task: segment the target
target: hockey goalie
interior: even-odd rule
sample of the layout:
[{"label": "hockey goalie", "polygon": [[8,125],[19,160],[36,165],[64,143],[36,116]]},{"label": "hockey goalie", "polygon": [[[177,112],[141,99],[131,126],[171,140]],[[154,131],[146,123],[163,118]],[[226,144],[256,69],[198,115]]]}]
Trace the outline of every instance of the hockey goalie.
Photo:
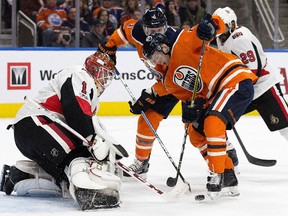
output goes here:
[{"label": "hockey goalie", "polygon": [[[99,97],[111,82],[115,75],[115,66],[107,54],[97,52],[87,58],[83,66],[67,68],[60,71],[50,83],[38,92],[37,96],[33,99],[27,100],[18,112],[13,125],[15,144],[22,154],[30,160],[17,161],[14,166],[3,165],[0,190],[9,195],[14,191],[17,195],[26,196],[44,195],[71,196],[79,205],[82,210],[88,210],[118,207],[120,203],[121,173],[115,165],[118,160],[124,157],[128,157],[128,153],[107,131],[96,115],[99,104]],[[82,140],[66,128],[63,124],[71,128],[83,137],[87,143]]]}]

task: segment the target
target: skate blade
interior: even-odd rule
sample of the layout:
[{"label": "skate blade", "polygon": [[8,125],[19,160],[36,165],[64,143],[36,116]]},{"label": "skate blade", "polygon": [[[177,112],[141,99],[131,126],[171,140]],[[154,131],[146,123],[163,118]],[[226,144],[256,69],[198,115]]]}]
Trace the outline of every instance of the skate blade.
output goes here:
[{"label": "skate blade", "polygon": [[199,194],[194,197],[197,202],[208,201],[214,201],[218,200],[222,198],[229,197],[235,197],[240,195],[240,193],[237,186],[232,186],[234,187],[227,187],[223,188],[220,192],[207,192],[207,194],[205,195],[203,194]]}]

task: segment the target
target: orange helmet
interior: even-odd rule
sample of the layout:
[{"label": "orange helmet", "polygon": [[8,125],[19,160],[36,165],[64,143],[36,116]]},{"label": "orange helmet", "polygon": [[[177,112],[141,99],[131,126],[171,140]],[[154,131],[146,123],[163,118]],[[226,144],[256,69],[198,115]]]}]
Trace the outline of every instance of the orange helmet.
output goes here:
[{"label": "orange helmet", "polygon": [[107,87],[110,85],[116,73],[115,66],[108,54],[102,53],[98,51],[86,58],[84,65],[84,66],[86,70],[94,79],[96,85],[99,91],[99,95],[101,95],[105,89]]}]

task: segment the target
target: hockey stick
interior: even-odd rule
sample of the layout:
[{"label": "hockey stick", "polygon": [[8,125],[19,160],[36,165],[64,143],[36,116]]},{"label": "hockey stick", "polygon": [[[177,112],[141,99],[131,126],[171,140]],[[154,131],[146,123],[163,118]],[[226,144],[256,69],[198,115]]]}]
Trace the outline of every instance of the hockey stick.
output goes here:
[{"label": "hockey stick", "polygon": [[[184,152],[185,148],[186,140],[188,133],[189,124],[187,123],[185,130],[183,143],[182,145],[182,149],[180,155],[177,171],[176,177],[175,178],[171,177],[170,176],[167,180],[167,185],[174,186],[175,186],[178,180],[179,175],[182,163]],[[190,107],[193,107],[194,105],[196,95],[198,86],[198,82],[200,75],[204,53],[206,41],[204,39],[202,45],[201,49],[199,62],[196,76],[192,94]]]},{"label": "hockey stick", "polygon": [[184,153],[186,142],[187,137],[188,133],[189,124],[187,124],[187,126],[185,128],[184,138],[181,151],[179,160],[177,169],[177,173],[175,178],[171,177],[168,178],[166,183],[169,187],[169,185],[172,187],[176,185],[178,180],[181,168],[183,158],[184,154]]},{"label": "hockey stick", "polygon": [[[85,143],[87,147],[90,147],[92,145],[91,141],[90,141],[85,138],[80,134],[56,116],[49,110],[44,107],[38,102],[32,99],[25,96],[24,100],[28,102],[36,108],[44,110],[48,117],[53,121],[57,123],[66,129],[77,137]],[[143,183],[159,195],[167,195],[165,193],[152,184],[148,182],[139,175],[131,170],[130,168],[126,166],[122,163],[118,161],[116,164],[119,168],[127,173],[136,180],[142,183]],[[116,147],[117,149],[117,145],[113,145]]]},{"label": "hockey stick", "polygon": [[[164,151],[166,155],[169,159],[175,169],[178,170],[178,169],[173,159],[169,153],[167,149],[162,141],[159,136],[155,129],[153,127],[151,123],[144,112],[142,111],[141,110],[141,114],[144,119],[158,141],[160,145]],[[120,73],[117,68],[116,70],[116,74],[129,94],[133,101],[136,102],[137,99],[136,98],[127,84],[122,78]],[[190,185],[184,178],[180,172],[179,170],[179,175],[183,182],[189,186],[189,191],[191,191],[191,189]],[[167,186],[169,186],[168,183]]]},{"label": "hockey stick", "polygon": [[233,131],[243,151],[248,161],[252,164],[260,166],[269,167],[274,166],[277,162],[276,160],[262,159],[253,157],[253,156],[249,154],[244,145],[234,125],[233,130]]}]

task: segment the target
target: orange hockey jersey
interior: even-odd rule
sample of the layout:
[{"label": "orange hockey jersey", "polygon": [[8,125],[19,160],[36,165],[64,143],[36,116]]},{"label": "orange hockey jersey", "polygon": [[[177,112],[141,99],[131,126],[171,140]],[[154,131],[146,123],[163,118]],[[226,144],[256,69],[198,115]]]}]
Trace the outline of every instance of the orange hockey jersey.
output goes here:
[{"label": "orange hockey jersey", "polygon": [[[119,47],[129,43],[135,46],[137,50],[138,55],[140,59],[144,59],[143,52],[142,53],[143,47],[143,45],[145,41],[147,36],[145,34],[143,29],[142,20],[137,20],[131,19],[127,21],[121,26],[116,30],[114,32],[110,37],[107,43],[106,44],[107,47],[115,47],[113,46]],[[162,84],[158,79],[156,83],[152,86],[159,96],[161,96],[169,94]],[[172,27],[168,26],[165,35],[169,38],[170,38],[174,35],[175,31]]]},{"label": "orange hockey jersey", "polygon": [[[168,69],[164,75],[164,84],[168,91],[179,99],[185,102],[191,99],[198,67],[199,63],[201,48],[203,41],[198,38],[196,34],[197,25],[193,28],[187,28],[175,33],[175,37],[171,40],[171,56]],[[254,82],[256,82],[257,78],[246,65],[243,64],[236,56],[222,52],[207,45],[205,49],[198,83],[197,96],[204,97],[211,101],[216,94],[216,93],[225,88],[233,87],[238,83],[246,79],[250,79]]]},{"label": "orange hockey jersey", "polygon": [[64,9],[57,8],[52,10],[48,8],[44,7],[42,7],[39,11],[36,18],[36,22],[38,27],[39,27],[43,30],[45,30],[49,27],[53,27],[53,29],[58,30],[63,22],[63,21],[67,20],[67,15]]}]

